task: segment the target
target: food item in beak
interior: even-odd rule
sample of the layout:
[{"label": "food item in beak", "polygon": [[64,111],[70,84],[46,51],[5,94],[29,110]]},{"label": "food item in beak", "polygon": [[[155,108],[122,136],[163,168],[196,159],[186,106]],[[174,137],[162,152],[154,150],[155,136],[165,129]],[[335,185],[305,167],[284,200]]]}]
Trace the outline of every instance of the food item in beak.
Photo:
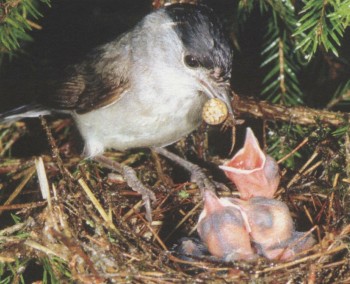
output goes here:
[{"label": "food item in beak", "polygon": [[213,98],[208,100],[205,104],[203,108],[202,115],[203,120],[208,124],[212,125],[216,125],[220,124],[226,120],[228,115],[228,109],[226,104],[221,100],[217,98]]}]

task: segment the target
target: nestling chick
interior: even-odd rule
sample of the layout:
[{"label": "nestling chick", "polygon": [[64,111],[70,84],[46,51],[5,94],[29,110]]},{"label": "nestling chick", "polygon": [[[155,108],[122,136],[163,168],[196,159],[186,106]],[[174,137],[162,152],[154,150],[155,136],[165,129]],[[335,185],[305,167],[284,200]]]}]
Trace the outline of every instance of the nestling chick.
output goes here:
[{"label": "nestling chick", "polygon": [[253,260],[257,257],[256,253],[265,257],[271,260],[283,260],[281,261],[293,260],[297,254],[311,247],[315,242],[313,237],[304,233],[295,231],[294,224],[287,205],[280,201],[263,197],[254,197],[248,200],[244,200],[232,198],[219,198],[212,192],[207,190],[204,194],[204,208],[199,218],[197,230],[200,237],[212,255],[224,261],[245,260]]},{"label": "nestling chick", "polygon": [[256,257],[255,252],[271,260],[292,260],[298,253],[311,247],[315,242],[312,236],[304,233],[296,232],[290,212],[286,204],[272,198],[278,187],[280,179],[277,162],[262,151],[255,136],[250,128],[248,127],[244,146],[231,160],[220,167],[236,185],[243,199],[231,198],[219,198],[212,192],[208,190],[204,192],[204,209],[200,216],[198,224],[198,233],[211,254],[226,261],[231,260],[250,260]]},{"label": "nestling chick", "polygon": [[255,253],[251,245],[250,238],[247,227],[247,221],[240,211],[240,207],[223,198],[219,198],[212,192],[207,189],[204,193],[204,208],[199,217],[197,230],[200,237],[205,244],[212,255],[225,261],[244,260],[251,260],[255,258]]},{"label": "nestling chick", "polygon": [[294,224],[287,205],[280,201],[263,197],[254,197],[246,201],[238,199],[230,199],[231,203],[238,205],[247,216],[250,229],[250,236],[255,248],[257,249],[258,253],[272,260],[290,260],[294,259],[295,255],[302,251],[311,247],[314,243],[313,235],[305,235],[305,233],[296,232],[294,228]]},{"label": "nestling chick", "polygon": [[250,128],[247,128],[245,142],[243,148],[239,150],[233,158],[220,167],[231,181],[236,185],[242,199],[246,200],[252,197],[259,196],[270,198],[272,198],[278,187],[280,179],[278,166],[275,160],[271,157],[263,152],[260,147],[258,141],[253,132]]}]

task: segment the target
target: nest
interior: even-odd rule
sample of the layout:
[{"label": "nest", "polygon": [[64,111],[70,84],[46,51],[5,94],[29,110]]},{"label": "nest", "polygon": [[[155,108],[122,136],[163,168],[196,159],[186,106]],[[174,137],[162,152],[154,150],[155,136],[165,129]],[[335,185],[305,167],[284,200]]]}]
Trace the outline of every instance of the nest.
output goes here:
[{"label": "nest", "polygon": [[[136,170],[142,182],[152,189],[156,196],[156,201],[152,205],[153,220],[150,224],[145,218],[145,212],[141,196],[127,186],[122,176],[107,169],[92,161],[83,159],[71,144],[71,121],[66,119],[52,120],[46,130],[51,129],[48,133],[50,149],[43,149],[42,157],[13,158],[10,151],[27,133],[26,124],[19,122],[9,128],[2,128],[0,151],[2,155],[0,166],[1,211],[2,219],[0,234],[0,273],[4,283],[29,283],[39,280],[52,283],[170,283],[244,282],[261,283],[337,283],[350,281],[349,231],[349,200],[348,189],[350,180],[346,178],[346,167],[336,168],[333,163],[345,163],[347,153],[339,149],[332,161],[325,158],[324,151],[330,152],[323,140],[317,145],[311,145],[316,151],[303,159],[303,163],[297,170],[282,169],[282,184],[276,197],[288,204],[298,231],[310,231],[318,242],[296,259],[288,262],[271,261],[261,258],[252,262],[239,261],[226,263],[199,256],[192,261],[185,260],[174,250],[174,245],[181,237],[196,236],[196,224],[203,204],[196,184],[190,182],[187,173],[165,159],[147,150],[123,152],[106,152],[109,158],[131,166]],[[236,193],[234,187],[217,171],[213,170],[219,162],[216,156],[209,155],[204,146],[191,137],[191,144],[183,141],[176,145],[177,151],[198,155],[206,160],[207,174],[220,183],[217,195],[228,196]]]}]

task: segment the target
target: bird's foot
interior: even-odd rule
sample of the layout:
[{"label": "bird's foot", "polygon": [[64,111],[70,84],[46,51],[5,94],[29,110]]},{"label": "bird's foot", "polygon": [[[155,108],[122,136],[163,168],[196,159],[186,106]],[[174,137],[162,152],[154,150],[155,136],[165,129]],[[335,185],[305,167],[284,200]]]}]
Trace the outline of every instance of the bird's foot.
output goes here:
[{"label": "bird's foot", "polygon": [[110,159],[101,155],[94,157],[94,160],[98,162],[104,166],[112,170],[119,172],[125,179],[129,187],[130,187],[135,191],[141,194],[143,199],[146,212],[146,219],[150,222],[152,222],[152,215],[151,202],[156,200],[155,194],[140,181],[137,176],[135,170],[128,166],[117,162]]},{"label": "bird's foot", "polygon": [[204,192],[205,190],[209,190],[215,193],[216,187],[212,181],[210,181],[210,180],[199,166],[192,163],[180,157],[175,154],[170,152],[163,148],[157,147],[155,147],[151,149],[161,155],[178,164],[187,170],[191,173],[191,180],[195,183],[196,183],[200,190],[201,190],[202,196],[204,196]]}]

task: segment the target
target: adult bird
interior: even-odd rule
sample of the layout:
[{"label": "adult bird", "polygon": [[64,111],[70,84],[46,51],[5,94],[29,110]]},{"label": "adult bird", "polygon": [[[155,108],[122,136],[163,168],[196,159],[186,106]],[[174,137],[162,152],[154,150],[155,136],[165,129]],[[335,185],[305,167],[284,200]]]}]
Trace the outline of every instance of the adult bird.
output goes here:
[{"label": "adult bird", "polygon": [[[142,193],[145,201],[149,204],[149,198],[154,199],[154,195],[136,179],[135,173],[128,167],[111,161],[102,156],[107,147],[119,150],[143,147],[163,147],[173,143],[196,129],[201,122],[201,113],[204,103],[212,98],[218,98],[225,102],[232,115],[229,80],[231,72],[232,56],[231,45],[218,19],[210,8],[201,5],[175,4],[157,10],[147,15],[134,28],[115,39],[97,48],[87,55],[83,61],[67,68],[67,74],[33,104],[19,107],[0,116],[3,123],[27,117],[36,117],[54,112],[65,112],[71,114],[80,132],[85,144],[84,154],[106,164],[122,173],[130,186]],[[164,149],[154,148],[158,152],[171,158]],[[149,208],[147,216],[150,220]]]}]

